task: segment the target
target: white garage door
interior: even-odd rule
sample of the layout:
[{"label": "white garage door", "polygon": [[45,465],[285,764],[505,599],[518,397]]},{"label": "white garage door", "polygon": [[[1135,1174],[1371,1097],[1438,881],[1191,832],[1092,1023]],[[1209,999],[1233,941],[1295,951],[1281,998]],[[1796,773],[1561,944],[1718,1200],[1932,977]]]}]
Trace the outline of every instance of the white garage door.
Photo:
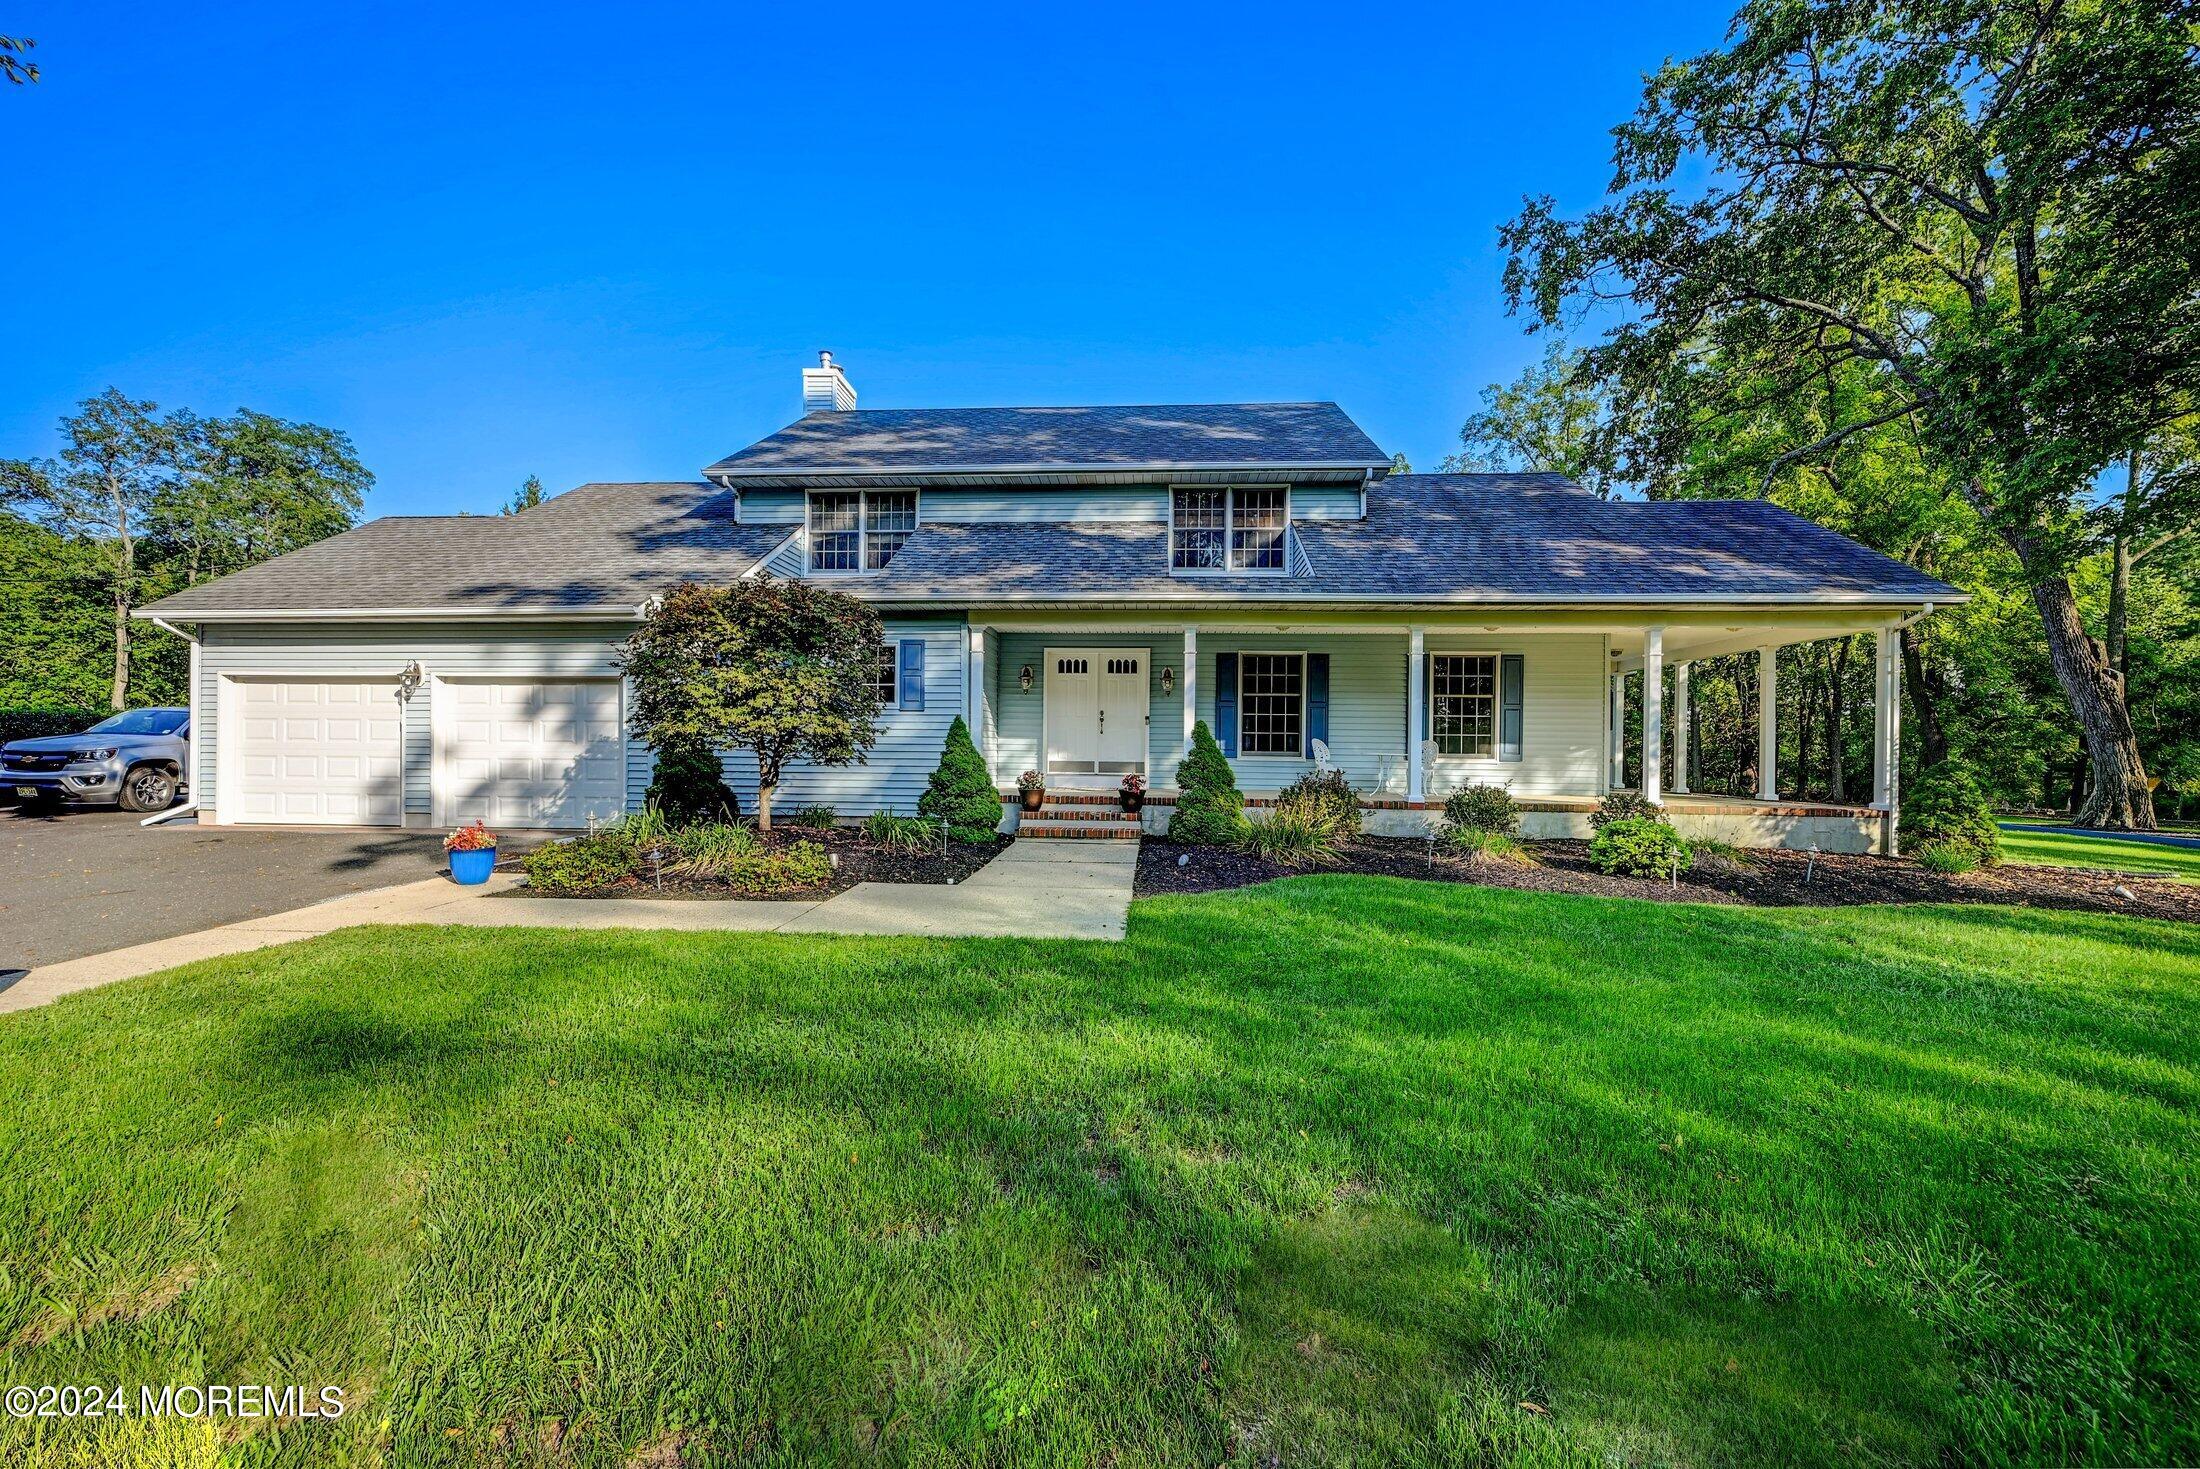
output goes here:
[{"label": "white garage door", "polygon": [[620,687],[616,680],[498,682],[448,679],[436,691],[438,787],[445,824],[482,820],[492,826],[574,828],[618,818],[625,805],[625,751],[620,719]]},{"label": "white garage door", "polygon": [[398,825],[402,816],[401,716],[396,683],[385,679],[295,681],[246,679],[233,683],[233,707],[241,711],[235,726],[233,759],[237,790],[228,819],[258,823]]}]

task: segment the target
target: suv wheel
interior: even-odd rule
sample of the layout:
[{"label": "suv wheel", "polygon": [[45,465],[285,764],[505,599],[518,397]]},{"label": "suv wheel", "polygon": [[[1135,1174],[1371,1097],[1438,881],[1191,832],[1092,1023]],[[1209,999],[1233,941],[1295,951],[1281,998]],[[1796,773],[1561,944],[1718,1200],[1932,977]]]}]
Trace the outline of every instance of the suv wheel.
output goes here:
[{"label": "suv wheel", "polygon": [[177,777],[158,766],[142,765],[130,769],[123,778],[119,802],[122,810],[134,812],[156,812],[166,810],[174,801],[178,785]]}]

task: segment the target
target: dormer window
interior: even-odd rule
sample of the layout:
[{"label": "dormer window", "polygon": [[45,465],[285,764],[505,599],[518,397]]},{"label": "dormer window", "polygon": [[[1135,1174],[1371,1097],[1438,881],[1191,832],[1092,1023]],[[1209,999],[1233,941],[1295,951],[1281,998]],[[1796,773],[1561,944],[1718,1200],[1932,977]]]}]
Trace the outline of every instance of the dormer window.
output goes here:
[{"label": "dormer window", "polygon": [[912,490],[887,491],[841,491],[812,493],[808,498],[807,523],[810,570],[816,573],[878,571],[888,565],[916,527],[917,493]]},{"label": "dormer window", "polygon": [[1172,570],[1186,572],[1282,572],[1286,565],[1286,538],[1289,519],[1288,490],[1282,487],[1179,488],[1172,493],[1171,548]]}]

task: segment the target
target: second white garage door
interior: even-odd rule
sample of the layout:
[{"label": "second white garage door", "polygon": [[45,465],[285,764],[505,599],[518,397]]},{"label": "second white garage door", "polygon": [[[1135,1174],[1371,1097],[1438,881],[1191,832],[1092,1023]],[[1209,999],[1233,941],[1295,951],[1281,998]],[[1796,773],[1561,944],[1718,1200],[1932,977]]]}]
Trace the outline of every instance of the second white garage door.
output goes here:
[{"label": "second white garage door", "polygon": [[450,826],[480,819],[491,826],[573,828],[618,818],[625,806],[625,758],[619,682],[611,679],[552,681],[496,681],[442,680],[436,692],[436,778],[441,822]]},{"label": "second white garage door", "polygon": [[235,801],[221,810],[226,819],[257,823],[398,825],[402,814],[401,709],[393,680],[304,680],[245,678],[234,681],[225,697],[236,714],[234,750]]}]

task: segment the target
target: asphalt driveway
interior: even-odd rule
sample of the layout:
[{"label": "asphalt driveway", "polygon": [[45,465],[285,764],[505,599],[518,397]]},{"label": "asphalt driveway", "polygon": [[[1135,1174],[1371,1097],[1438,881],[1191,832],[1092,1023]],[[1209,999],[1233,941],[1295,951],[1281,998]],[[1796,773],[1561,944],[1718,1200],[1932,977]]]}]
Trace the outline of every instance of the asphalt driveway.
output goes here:
[{"label": "asphalt driveway", "polygon": [[138,816],[100,809],[67,809],[45,817],[12,806],[0,809],[0,983],[10,972],[288,910],[340,895],[428,877],[444,868],[439,831],[220,828],[196,826],[188,816],[154,828],[140,828]]}]

